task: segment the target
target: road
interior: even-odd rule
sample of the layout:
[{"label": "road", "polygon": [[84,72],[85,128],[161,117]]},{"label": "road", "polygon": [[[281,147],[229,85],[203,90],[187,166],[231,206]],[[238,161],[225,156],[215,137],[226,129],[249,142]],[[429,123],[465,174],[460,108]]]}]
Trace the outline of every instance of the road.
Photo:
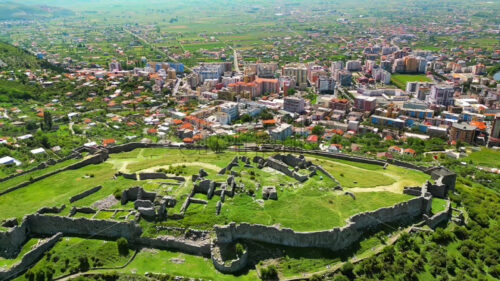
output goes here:
[{"label": "road", "polygon": [[236,72],[239,73],[240,73],[240,71],[238,61],[238,54],[236,50],[237,49],[232,48],[234,53],[234,67]]},{"label": "road", "polygon": [[177,93],[180,85],[181,79],[178,78],[175,86],[172,92],[172,96],[175,96]]},{"label": "road", "polygon": [[[163,51],[158,48],[149,42],[144,38],[136,34],[125,28],[123,28],[123,30],[140,41],[141,41],[146,45],[147,45],[151,48],[152,48],[156,51],[166,56],[171,60],[174,62],[179,62],[178,60],[171,56],[170,56]],[[189,70],[193,73],[193,69],[189,67],[185,66],[184,67],[184,68]]]}]

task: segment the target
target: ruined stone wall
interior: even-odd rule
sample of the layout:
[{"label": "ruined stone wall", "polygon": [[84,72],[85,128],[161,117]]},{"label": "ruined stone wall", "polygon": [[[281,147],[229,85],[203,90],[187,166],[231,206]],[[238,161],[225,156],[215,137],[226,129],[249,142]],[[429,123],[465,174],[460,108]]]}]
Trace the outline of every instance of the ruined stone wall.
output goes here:
[{"label": "ruined stone wall", "polygon": [[69,199],[69,202],[72,203],[76,201],[86,197],[100,190],[102,187],[103,186],[99,185],[95,187],[94,187],[83,192],[74,196]]},{"label": "ruined stone wall", "polygon": [[211,256],[212,262],[215,268],[219,271],[223,273],[236,273],[241,271],[246,268],[247,264],[248,264],[249,252],[246,248],[244,252],[243,252],[241,256],[229,262],[224,262],[221,257],[217,245],[213,244],[211,246]]},{"label": "ruined stone wall", "polygon": [[30,181],[23,182],[2,192],[0,192],[0,196],[8,193],[28,185],[32,183],[67,170],[72,170],[81,168],[91,164],[98,164],[104,162],[109,156],[105,153],[100,153],[89,158],[67,166],[53,171],[35,178]]},{"label": "ruined stone wall", "polygon": [[428,169],[428,167],[416,165],[411,163],[395,159],[387,159],[388,164],[389,163],[400,167],[412,169],[424,172]]},{"label": "ruined stone wall", "polygon": [[181,251],[182,252],[202,256],[210,256],[210,240],[196,241],[188,240],[176,237],[170,236],[161,236],[156,238],[146,237],[140,237],[135,240],[134,244],[149,248],[161,249]]},{"label": "ruined stone wall", "polygon": [[284,228],[280,229],[276,227],[255,224],[241,223],[238,225],[234,223],[224,226],[215,226],[214,228],[218,241],[222,243],[230,243],[239,239],[247,239],[268,243],[296,247],[309,247],[328,248],[334,251],[340,250],[348,247],[361,238],[365,230],[376,228],[385,223],[392,223],[402,221],[409,221],[421,216],[424,212],[427,199],[423,197],[418,197],[405,202],[398,203],[390,207],[381,208],[374,211],[366,212],[354,215],[347,220],[347,225],[329,230],[308,232],[296,232],[288,228]]},{"label": "ruined stone wall", "polygon": [[46,251],[53,247],[60,239],[62,237],[62,233],[57,233],[42,244],[26,253],[19,262],[13,265],[6,271],[0,271],[0,280],[8,280],[13,278],[19,275],[40,259]]},{"label": "ruined stone wall", "polygon": [[442,223],[449,220],[451,217],[451,213],[452,211],[451,206],[451,202],[448,198],[445,210],[434,215],[427,220],[426,223],[429,227],[434,228],[441,224]]},{"label": "ruined stone wall", "polygon": [[0,232],[0,256],[7,258],[15,258],[17,255],[23,244],[27,241],[28,237],[28,223],[23,220],[21,224],[4,232]]},{"label": "ruined stone wall", "polygon": [[48,236],[61,232],[65,235],[69,235],[89,237],[99,237],[107,239],[116,239],[122,237],[131,240],[133,240],[141,235],[142,231],[141,227],[138,224],[130,222],[121,222],[106,220],[101,220],[82,218],[76,218],[57,216],[33,214],[24,217],[28,224],[29,232],[36,236]]}]

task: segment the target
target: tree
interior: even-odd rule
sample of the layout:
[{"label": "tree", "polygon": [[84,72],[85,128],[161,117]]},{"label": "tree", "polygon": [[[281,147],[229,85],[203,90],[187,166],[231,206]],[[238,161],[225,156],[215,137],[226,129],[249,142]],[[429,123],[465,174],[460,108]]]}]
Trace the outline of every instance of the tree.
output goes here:
[{"label": "tree", "polygon": [[318,125],[314,126],[312,130],[312,134],[319,136],[322,136],[324,132],[324,127],[320,126],[321,125]]},{"label": "tree", "polygon": [[241,257],[245,251],[244,246],[240,243],[236,243],[235,248],[236,253],[238,257]]},{"label": "tree", "polygon": [[210,149],[216,153],[219,153],[226,149],[228,145],[227,141],[222,138],[218,136],[212,136],[208,138],[207,139],[207,145]]},{"label": "tree", "polygon": [[53,123],[52,116],[50,112],[46,111],[43,116],[43,122],[42,129],[46,131],[48,131],[52,129]]},{"label": "tree", "polygon": [[240,120],[244,123],[249,122],[253,119],[252,118],[249,114],[246,113],[240,116]]},{"label": "tree", "polygon": [[122,237],[117,239],[117,246],[119,254],[124,256],[128,255],[129,250],[128,241],[124,238]]}]

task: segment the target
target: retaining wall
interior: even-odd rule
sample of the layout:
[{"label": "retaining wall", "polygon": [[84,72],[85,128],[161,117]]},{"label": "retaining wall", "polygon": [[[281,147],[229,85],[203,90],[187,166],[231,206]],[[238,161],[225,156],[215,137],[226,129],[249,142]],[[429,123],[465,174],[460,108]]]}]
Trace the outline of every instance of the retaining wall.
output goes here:
[{"label": "retaining wall", "polygon": [[49,239],[45,241],[45,242],[34,249],[26,253],[19,262],[13,265],[6,271],[0,271],[0,280],[8,280],[13,278],[19,275],[26,270],[33,264],[36,262],[43,256],[44,252],[53,247],[58,240],[62,237],[62,233],[57,233]]},{"label": "retaining wall", "polygon": [[366,212],[354,215],[347,219],[347,225],[323,231],[307,232],[296,232],[288,228],[284,228],[280,229],[276,227],[254,224],[242,223],[238,224],[232,223],[225,226],[215,226],[214,228],[217,238],[220,243],[230,243],[239,239],[247,239],[268,243],[296,247],[307,247],[328,248],[335,251],[347,248],[360,239],[365,230],[376,228],[385,223],[393,223],[403,221],[410,221],[421,216],[424,212],[430,198],[418,197],[405,202],[402,202],[389,207],[380,208],[374,211]]},{"label": "retaining wall", "polygon": [[134,244],[149,248],[161,249],[174,250],[195,255],[204,256],[210,256],[210,240],[196,241],[188,240],[171,236],[161,236],[156,238],[144,237],[140,237],[135,240]]},{"label": "retaining wall", "polygon": [[69,199],[70,204],[71,203],[86,197],[100,190],[103,187],[100,185],[97,186],[92,188],[74,196]]}]

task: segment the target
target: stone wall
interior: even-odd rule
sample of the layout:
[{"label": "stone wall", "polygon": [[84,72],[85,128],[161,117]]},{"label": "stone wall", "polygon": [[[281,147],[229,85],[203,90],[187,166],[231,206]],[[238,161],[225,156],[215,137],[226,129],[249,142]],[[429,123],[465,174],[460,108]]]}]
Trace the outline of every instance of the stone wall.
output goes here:
[{"label": "stone wall", "polygon": [[28,224],[24,219],[20,225],[3,232],[0,232],[0,256],[6,258],[15,258],[19,252],[23,244],[27,241],[28,235]]},{"label": "stone wall", "polygon": [[78,162],[56,170],[52,171],[48,173],[32,179],[31,181],[27,181],[19,184],[4,191],[0,192],[0,196],[8,193],[28,185],[32,183],[67,170],[72,170],[81,168],[91,164],[98,164],[104,162],[108,157],[108,153],[100,153],[90,157],[84,160]]},{"label": "stone wall", "polygon": [[451,217],[452,211],[451,206],[451,202],[448,198],[445,210],[441,212],[437,213],[428,219],[427,219],[426,223],[429,227],[434,228],[441,224],[442,223],[449,220]]},{"label": "stone wall", "polygon": [[229,274],[232,273],[236,273],[241,271],[247,267],[248,261],[249,253],[247,249],[243,252],[241,256],[235,259],[228,262],[224,262],[221,257],[219,249],[216,244],[211,244],[211,256],[212,262],[215,268],[220,272]]},{"label": "stone wall", "polygon": [[103,186],[99,185],[95,187],[94,187],[83,192],[74,196],[69,199],[69,202],[72,203],[88,196],[100,190],[102,187]]},{"label": "stone wall", "polygon": [[27,222],[29,231],[33,236],[49,236],[61,232],[65,235],[89,237],[98,237],[108,239],[116,239],[122,237],[132,241],[141,235],[142,229],[138,224],[130,222],[125,222],[82,218],[76,218],[57,216],[33,214],[27,216],[22,220]]},{"label": "stone wall", "polygon": [[140,237],[135,240],[134,244],[144,247],[151,248],[159,249],[174,250],[195,255],[204,256],[210,256],[210,240],[194,241],[171,236],[160,236],[155,238],[145,237]]},{"label": "stone wall", "polygon": [[276,227],[255,224],[241,223],[238,225],[234,223],[224,226],[215,226],[214,228],[217,238],[220,243],[230,243],[239,239],[247,239],[268,243],[296,247],[307,247],[328,248],[333,251],[344,249],[350,246],[358,240],[366,230],[376,228],[385,223],[394,223],[402,221],[410,221],[421,216],[424,212],[429,199],[422,197],[418,197],[405,202],[398,203],[390,207],[381,208],[374,211],[366,212],[354,215],[347,219],[347,224],[342,227],[337,227],[330,230],[310,232],[296,232],[288,228],[284,228],[280,229]]},{"label": "stone wall", "polygon": [[13,265],[6,271],[0,271],[0,280],[7,280],[12,279],[22,273],[41,258],[45,252],[51,248],[59,241],[62,236],[62,233],[57,233],[34,249],[31,250],[25,254],[19,262]]}]

